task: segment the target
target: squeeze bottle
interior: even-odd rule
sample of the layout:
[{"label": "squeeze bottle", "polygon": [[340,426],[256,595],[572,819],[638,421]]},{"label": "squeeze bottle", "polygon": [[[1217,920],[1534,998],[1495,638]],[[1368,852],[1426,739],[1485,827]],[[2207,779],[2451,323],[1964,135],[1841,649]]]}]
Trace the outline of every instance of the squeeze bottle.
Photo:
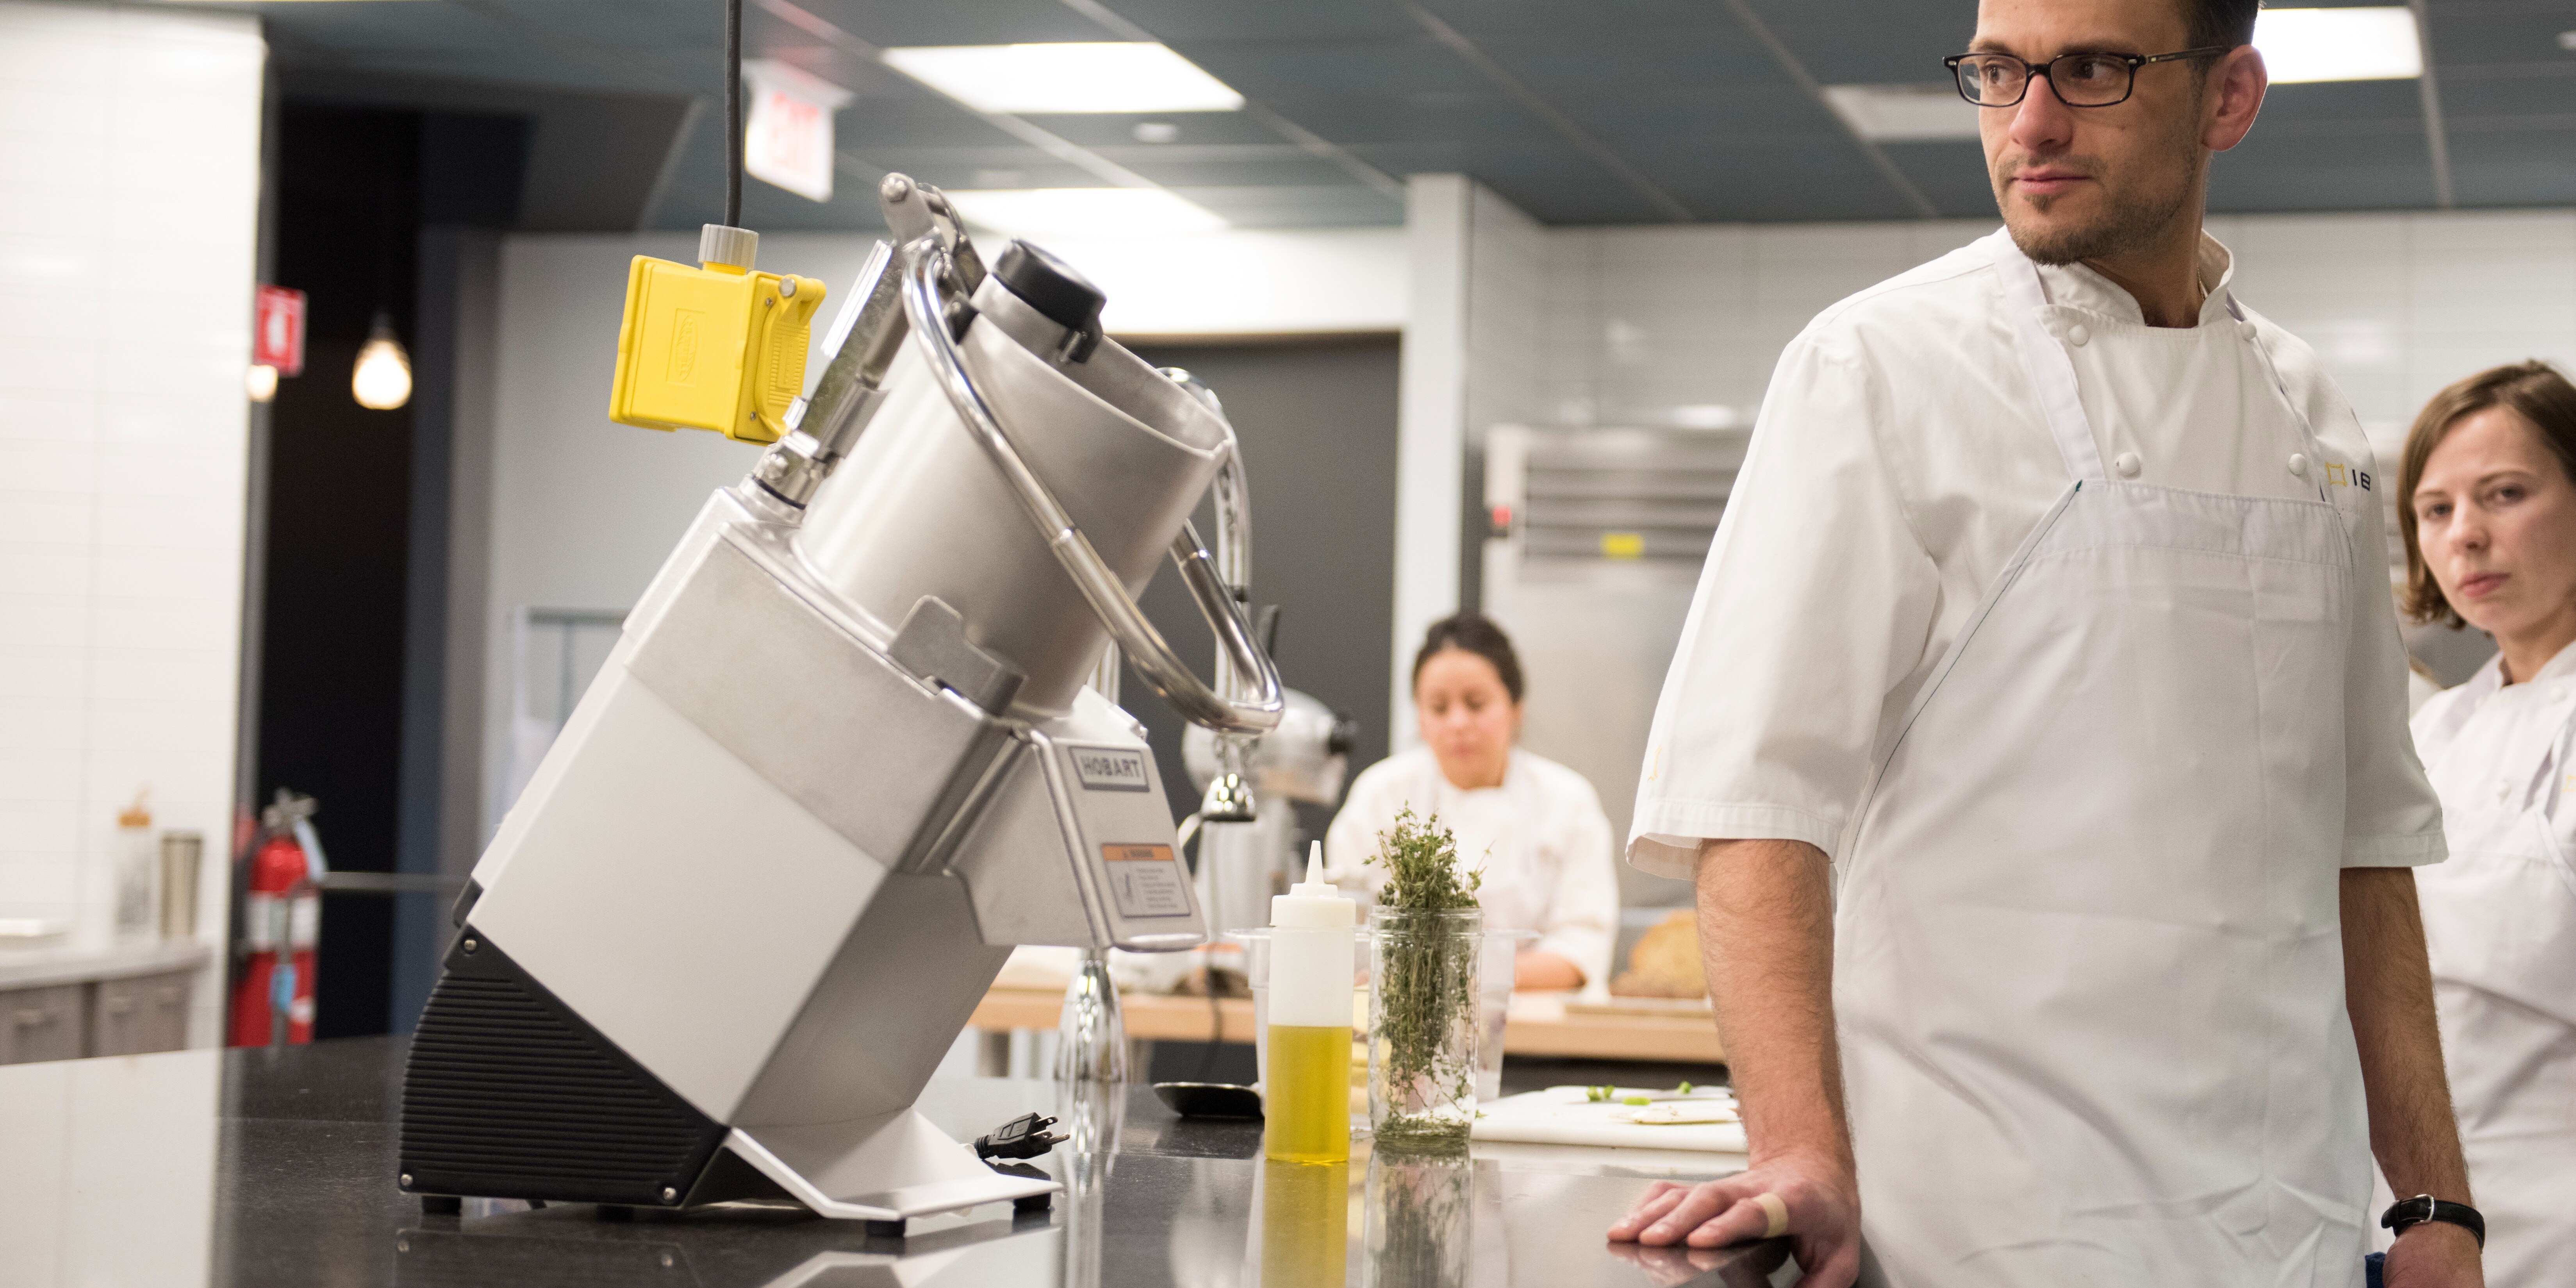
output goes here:
[{"label": "squeeze bottle", "polygon": [[1267,1011],[1264,1155],[1272,1160],[1313,1163],[1345,1162],[1349,1157],[1350,1083],[1356,905],[1322,877],[1322,844],[1312,844],[1307,878],[1273,900]]}]

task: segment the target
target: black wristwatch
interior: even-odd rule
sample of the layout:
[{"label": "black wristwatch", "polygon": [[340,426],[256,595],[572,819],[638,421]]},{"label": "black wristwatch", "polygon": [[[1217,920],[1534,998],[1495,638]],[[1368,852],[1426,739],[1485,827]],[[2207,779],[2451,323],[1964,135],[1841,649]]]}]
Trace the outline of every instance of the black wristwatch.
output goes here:
[{"label": "black wristwatch", "polygon": [[2443,1222],[2461,1226],[2471,1232],[2481,1250],[2484,1244],[2485,1227],[2482,1215],[2472,1207],[2433,1198],[2428,1194],[2395,1202],[2383,1215],[2379,1225],[2400,1235],[2413,1226],[2428,1222]]}]

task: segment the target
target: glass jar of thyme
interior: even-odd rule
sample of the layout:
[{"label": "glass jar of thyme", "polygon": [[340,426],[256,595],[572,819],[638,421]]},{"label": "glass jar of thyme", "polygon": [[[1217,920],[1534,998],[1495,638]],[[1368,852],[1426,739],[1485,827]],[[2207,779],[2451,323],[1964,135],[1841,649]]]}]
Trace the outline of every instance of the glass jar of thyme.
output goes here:
[{"label": "glass jar of thyme", "polygon": [[1380,905],[1370,915],[1369,1104],[1371,1130],[1378,1142],[1394,1146],[1463,1144],[1476,1113],[1482,916],[1479,908],[1413,909]]}]

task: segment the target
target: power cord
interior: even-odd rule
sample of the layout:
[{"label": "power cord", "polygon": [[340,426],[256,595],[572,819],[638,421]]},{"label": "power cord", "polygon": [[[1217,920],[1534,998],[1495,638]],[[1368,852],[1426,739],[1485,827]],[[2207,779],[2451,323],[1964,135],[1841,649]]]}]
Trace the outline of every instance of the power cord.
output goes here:
[{"label": "power cord", "polygon": [[1054,1145],[1068,1138],[1064,1135],[1046,1131],[1059,1120],[1032,1112],[1011,1120],[974,1141],[974,1149],[980,1159],[1023,1159],[1040,1156],[1050,1151]]},{"label": "power cord", "polygon": [[741,81],[742,62],[741,33],[741,0],[725,0],[725,85],[727,132],[727,157],[724,223],[729,227],[741,227],[741,208],[744,136]]}]

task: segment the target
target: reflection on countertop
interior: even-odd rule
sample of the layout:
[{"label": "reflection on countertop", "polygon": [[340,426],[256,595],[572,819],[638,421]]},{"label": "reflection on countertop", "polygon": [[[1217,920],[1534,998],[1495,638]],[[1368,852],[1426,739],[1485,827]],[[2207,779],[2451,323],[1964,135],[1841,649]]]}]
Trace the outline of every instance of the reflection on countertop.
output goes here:
[{"label": "reflection on countertop", "polygon": [[594,1207],[474,1199],[463,1216],[426,1216],[393,1186],[402,1041],[374,1037],[287,1048],[187,1052],[0,1067],[0,1281],[37,1288],[91,1284],[458,1287],[520,1284],[721,1285],[979,1285],[1465,1288],[1511,1285],[1748,1285],[1794,1281],[1777,1245],[1703,1254],[1608,1244],[1599,1234],[1650,1178],[1699,1179],[1734,1170],[1740,1160],[1672,1152],[1475,1147],[1471,1155],[1361,1155],[1345,1166],[1278,1165],[1260,1160],[1258,1124],[1179,1120],[1141,1085],[1069,1100],[1048,1080],[936,1080],[919,1107],[945,1131],[967,1140],[1028,1109],[1063,1116],[1072,1138],[1041,1163],[1067,1187],[1051,1211],[1013,1216],[1007,1203],[915,1223],[909,1240],[869,1238],[862,1225],[743,1205],[609,1221]]}]

